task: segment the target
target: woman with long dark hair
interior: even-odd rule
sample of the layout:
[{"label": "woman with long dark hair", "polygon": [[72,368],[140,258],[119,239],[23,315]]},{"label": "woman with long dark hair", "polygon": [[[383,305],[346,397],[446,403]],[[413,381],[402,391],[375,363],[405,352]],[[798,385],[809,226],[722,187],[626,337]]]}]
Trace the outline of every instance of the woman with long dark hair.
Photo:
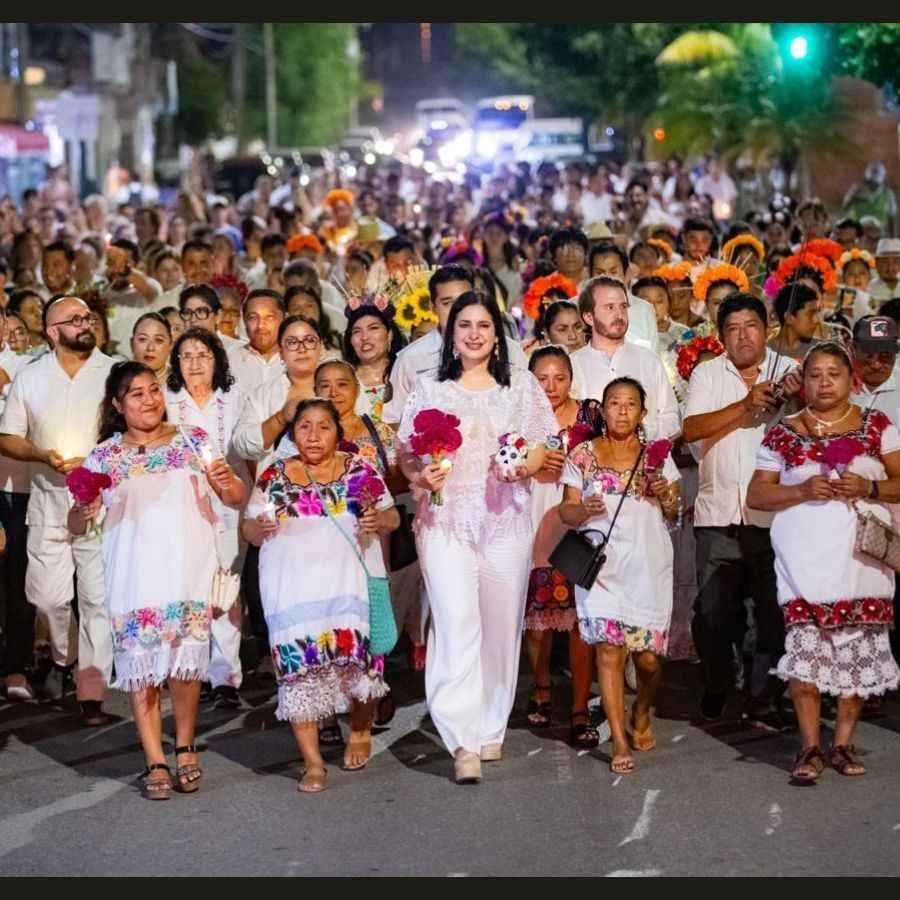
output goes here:
[{"label": "woman with long dark hair", "polygon": [[[481,780],[481,760],[500,760],[508,717],[514,701],[526,589],[534,530],[531,518],[531,479],[544,465],[546,438],[559,430],[548,399],[531,373],[511,368],[496,301],[479,293],[465,292],[455,300],[447,320],[437,381],[421,375],[406,403],[398,435],[402,469],[418,492],[416,523],[418,552],[432,613],[425,682],[429,711],[447,748],[454,755],[457,782],[470,783]],[[412,450],[411,439],[417,429],[416,416],[429,409],[457,416],[462,442],[449,473],[437,463],[424,461]],[[531,449],[523,464],[509,472],[492,463],[502,436],[520,433]],[[429,492],[440,492],[444,500],[439,506],[431,502]]]},{"label": "woman with long dark hair", "polygon": [[213,532],[216,520],[214,498],[233,508],[242,504],[246,489],[223,458],[205,462],[199,449],[209,438],[201,428],[180,429],[166,421],[165,399],[155,374],[148,366],[130,361],[116,364],[110,371],[100,412],[99,443],[85,460],[85,468],[109,477],[109,485],[92,503],[75,502],[67,520],[70,532],[82,535],[105,507],[102,527],[105,592],[112,632],[117,686],[128,693],[147,763],[143,784],[148,799],[168,799],[174,785],[162,746],[160,698],[164,684],[172,696],[176,728],[177,788],[186,794],[198,790],[201,773],[194,738],[201,681],[206,677],[209,661],[212,581],[217,565]]}]

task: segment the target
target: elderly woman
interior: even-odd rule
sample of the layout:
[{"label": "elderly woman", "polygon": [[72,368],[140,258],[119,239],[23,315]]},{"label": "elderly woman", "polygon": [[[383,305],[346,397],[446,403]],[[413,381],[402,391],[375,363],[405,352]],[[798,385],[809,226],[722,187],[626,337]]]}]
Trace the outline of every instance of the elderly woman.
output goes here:
[{"label": "elderly woman", "polygon": [[350,311],[347,317],[347,326],[344,337],[345,359],[354,368],[362,390],[363,403],[369,416],[375,421],[381,421],[383,407],[389,398],[390,388],[390,375],[397,356],[406,343],[391,314],[381,310],[373,304],[367,304]]},{"label": "elderly woman", "polygon": [[[454,757],[457,783],[476,783],[481,780],[481,761],[499,761],[516,687],[526,589],[532,553],[531,479],[543,467],[545,439],[559,430],[550,404],[533,375],[510,366],[500,312],[493,298],[467,291],[455,300],[448,319],[437,380],[421,375],[406,403],[398,435],[403,471],[417,490],[417,547],[432,614],[426,673],[426,692],[430,714],[447,748]],[[462,442],[449,473],[440,464],[423,460],[412,450],[417,416],[428,409],[457,416]],[[526,463],[509,472],[491,463],[503,435],[520,433],[530,448]],[[428,495],[440,491],[444,502],[434,505]]]},{"label": "elderly woman", "polygon": [[[325,790],[327,773],[319,747],[317,722],[351,705],[351,733],[344,757],[345,769],[363,769],[371,754],[370,729],[374,702],[385,693],[382,658],[370,654],[367,574],[383,576],[385,571],[379,542],[371,537],[394,530],[400,522],[392,500],[376,470],[357,457],[337,449],[343,436],[338,413],[333,404],[319,398],[300,402],[290,425],[298,455],[278,460],[259,475],[242,527],[245,538],[260,548],[260,587],[278,685],[278,718],[290,722],[306,766],[298,786],[301,791],[314,792]],[[354,494],[354,486],[363,478],[370,486],[365,500]]]},{"label": "elderly woman", "polygon": [[[642,752],[654,748],[656,741],[651,728],[650,711],[661,676],[659,657],[666,652],[673,601],[673,548],[663,520],[676,518],[679,504],[678,471],[668,452],[652,471],[646,458],[642,422],[646,415],[646,394],[641,384],[630,377],[614,378],[604,390],[602,401],[603,428],[600,435],[575,447],[568,456],[561,479],[566,491],[558,513],[565,524],[578,529],[588,527],[608,536],[606,560],[589,592],[576,585],[575,594],[581,637],[596,648],[602,698],[613,741],[610,769],[617,774],[631,774],[635,768],[625,727],[624,674],[627,654],[633,654],[639,690],[631,711],[631,745]],[[614,533],[610,534],[612,519],[621,500],[621,509]]]},{"label": "elderly woman", "polygon": [[757,467],[747,493],[748,506],[775,512],[770,533],[775,554],[778,598],[786,623],[785,654],[778,663],[777,674],[789,682],[803,741],[792,774],[796,780],[816,781],[827,764],[820,748],[821,693],[838,695],[834,740],[826,760],[842,775],[864,775],[865,767],[854,752],[853,736],[865,698],[883,694],[899,685],[900,672],[891,654],[888,632],[893,620],[894,570],[853,546],[858,514],[870,515],[887,524],[891,522],[890,504],[900,502],[900,434],[884,413],[876,410],[864,411],[851,402],[852,366],[844,346],[828,342],[816,345],[803,360],[803,382],[807,407],[769,430],[757,455]]},{"label": "elderly woman", "polygon": [[536,533],[525,608],[525,644],[534,675],[533,692],[527,719],[534,727],[548,727],[551,715],[551,686],[550,661],[553,634],[557,631],[569,633],[569,657],[572,676],[572,696],[570,742],[580,748],[593,748],[599,744],[599,734],[589,723],[587,709],[591,682],[592,654],[579,634],[573,588],[564,575],[550,565],[548,557],[564,535],[565,528],[559,516],[559,507],[563,494],[559,479],[567,450],[595,436],[602,419],[599,401],[589,399],[580,401],[571,398],[572,364],[565,350],[557,346],[538,348],[529,359],[529,368],[543,389],[553,409],[559,430],[547,451],[544,469],[536,477],[537,483],[532,490],[532,517]]},{"label": "elderly woman", "polygon": [[169,357],[172,347],[172,334],[170,325],[166,318],[157,312],[147,312],[136,321],[131,338],[131,353],[134,360],[148,366],[154,371],[160,384],[164,385],[169,373]]},{"label": "elderly woman", "polygon": [[[219,338],[210,332],[196,327],[185,332],[173,345],[165,396],[169,422],[182,429],[201,428],[209,436],[207,441],[199,450],[211,459],[226,459],[229,464],[249,486],[250,480],[246,465],[233,447],[233,435],[240,415],[242,396],[229,370],[228,358]],[[235,603],[227,615],[217,618],[212,625],[212,643],[209,673],[215,705],[222,708],[237,708],[240,704],[238,690],[243,680],[240,656],[241,634],[241,605]],[[213,501],[217,517],[216,546],[220,567],[239,574],[243,565],[245,546],[239,539],[239,512],[218,501]]]},{"label": "elderly woman", "polygon": [[245,487],[223,459],[206,462],[197,450],[209,439],[201,428],[182,430],[165,421],[165,400],[154,371],[142,364],[130,361],[117,364],[110,371],[100,412],[99,443],[84,462],[88,470],[108,476],[111,484],[92,503],[75,502],[68,519],[69,531],[78,536],[106,509],[102,525],[106,600],[113,632],[116,686],[128,693],[147,763],[143,786],[148,799],[168,799],[174,785],[162,746],[160,690],[167,683],[173,702],[176,732],[177,787],[186,794],[198,790],[201,773],[194,739],[200,688],[208,668],[212,581],[217,565],[214,547],[215,500],[234,508],[244,501]]}]

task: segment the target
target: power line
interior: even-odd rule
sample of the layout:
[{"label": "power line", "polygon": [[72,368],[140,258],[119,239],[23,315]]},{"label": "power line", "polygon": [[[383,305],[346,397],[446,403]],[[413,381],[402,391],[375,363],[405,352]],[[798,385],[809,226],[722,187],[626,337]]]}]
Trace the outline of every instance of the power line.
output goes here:
[{"label": "power line", "polygon": [[195,23],[177,23],[182,27],[191,33],[197,36],[205,39],[217,41],[221,43],[240,45],[259,55],[263,55],[262,48],[250,42],[238,40],[234,35],[227,35],[221,32],[213,31],[205,28]]}]

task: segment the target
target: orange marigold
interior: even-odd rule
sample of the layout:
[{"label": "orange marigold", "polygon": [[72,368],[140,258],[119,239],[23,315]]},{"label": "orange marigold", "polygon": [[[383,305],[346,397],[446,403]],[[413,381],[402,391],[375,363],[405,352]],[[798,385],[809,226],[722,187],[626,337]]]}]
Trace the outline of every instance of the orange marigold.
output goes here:
[{"label": "orange marigold", "polygon": [[875,269],[875,259],[869,251],[858,248],[854,248],[843,253],[840,257],[837,263],[837,270],[840,275],[846,266],[853,261],[862,261],[871,269]]},{"label": "orange marigold", "polygon": [[824,258],[833,265],[836,265],[843,252],[842,246],[835,241],[827,238],[818,238],[809,241],[802,245],[800,252],[810,254]]},{"label": "orange marigold", "polygon": [[831,292],[837,285],[837,274],[828,259],[806,252],[791,255],[779,265],[774,277],[776,283],[779,289],[791,280],[798,268],[807,268],[818,272],[822,279],[824,292]]},{"label": "orange marigold", "polygon": [[693,284],[693,291],[695,298],[705,302],[709,288],[717,282],[725,281],[735,284],[740,292],[745,293],[749,291],[749,282],[747,276],[741,269],[726,263],[719,263],[705,268]]},{"label": "orange marigold", "polygon": [[532,320],[537,320],[544,305],[544,296],[552,289],[562,290],[569,299],[577,295],[577,285],[573,280],[556,272],[550,275],[538,278],[532,282],[523,298],[523,310]]},{"label": "orange marigold", "polygon": [[324,205],[330,207],[336,203],[342,201],[352,207],[354,203],[354,196],[351,191],[344,189],[331,189],[326,195],[324,199]]},{"label": "orange marigold", "polygon": [[666,282],[677,282],[691,279],[692,262],[686,260],[680,262],[663,265],[654,270],[653,275],[663,278]]},{"label": "orange marigold", "polygon": [[286,247],[288,253],[292,255],[298,253],[304,249],[312,249],[316,254],[320,254],[324,251],[321,243],[314,234],[302,234],[290,237],[287,242]]},{"label": "orange marigold", "polygon": [[761,262],[765,257],[765,249],[763,244],[753,234],[745,233],[736,236],[725,243],[722,248],[722,256],[725,261],[729,263],[733,262],[735,251],[742,246],[748,246],[752,248]]}]

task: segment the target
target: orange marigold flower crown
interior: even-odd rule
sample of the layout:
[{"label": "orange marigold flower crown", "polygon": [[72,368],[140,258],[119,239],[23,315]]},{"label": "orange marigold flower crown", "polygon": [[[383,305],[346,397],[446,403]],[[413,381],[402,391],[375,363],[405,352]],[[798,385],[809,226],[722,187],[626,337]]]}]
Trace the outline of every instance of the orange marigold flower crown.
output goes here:
[{"label": "orange marigold flower crown", "polygon": [[667,282],[677,282],[691,279],[691,271],[694,265],[689,261],[685,260],[680,262],[663,265],[654,270],[653,275],[662,278]]},{"label": "orange marigold flower crown", "polygon": [[749,291],[749,281],[746,274],[740,269],[730,264],[724,263],[719,263],[705,267],[693,285],[693,294],[696,299],[705,302],[710,287],[715,283],[724,281],[735,284],[740,292],[745,293]]},{"label": "orange marigold flower crown", "polygon": [[569,299],[577,295],[577,285],[573,280],[558,273],[553,274],[535,279],[529,287],[523,299],[523,310],[530,319],[537,320],[544,305],[544,297],[552,289],[562,290]]},{"label": "orange marigold flower crown", "polygon": [[722,248],[722,255],[723,259],[730,263],[733,262],[734,254],[737,249],[743,246],[747,246],[752,248],[756,254],[759,261],[762,261],[765,257],[765,249],[763,244],[753,234],[745,233],[736,236],[725,243]]},{"label": "orange marigold flower crown", "polygon": [[354,196],[351,191],[344,189],[331,189],[326,195],[324,199],[324,205],[330,207],[336,203],[342,201],[352,207],[354,203]]},{"label": "orange marigold flower crown", "polygon": [[825,259],[833,265],[836,265],[843,252],[842,246],[835,241],[827,238],[817,238],[804,243],[801,247],[800,253],[808,253]]},{"label": "orange marigold flower crown", "polygon": [[664,256],[666,260],[671,260],[673,249],[667,241],[657,238],[649,238],[646,243],[659,251]]},{"label": "orange marigold flower crown", "polygon": [[824,291],[829,292],[835,289],[837,285],[837,275],[835,270],[827,259],[808,252],[794,254],[785,259],[779,266],[773,278],[775,284],[771,285],[779,290],[793,278],[798,269],[807,268],[817,272],[822,278]]},{"label": "orange marigold flower crown", "polygon": [[323,250],[322,244],[314,234],[302,234],[290,237],[287,242],[286,247],[289,254],[294,254],[299,252],[304,249],[311,249],[317,254],[321,254]]},{"label": "orange marigold flower crown", "polygon": [[862,261],[871,269],[875,269],[875,260],[870,252],[859,248],[854,248],[843,253],[840,257],[836,267],[839,274],[843,272],[844,268],[851,262],[856,261]]}]

